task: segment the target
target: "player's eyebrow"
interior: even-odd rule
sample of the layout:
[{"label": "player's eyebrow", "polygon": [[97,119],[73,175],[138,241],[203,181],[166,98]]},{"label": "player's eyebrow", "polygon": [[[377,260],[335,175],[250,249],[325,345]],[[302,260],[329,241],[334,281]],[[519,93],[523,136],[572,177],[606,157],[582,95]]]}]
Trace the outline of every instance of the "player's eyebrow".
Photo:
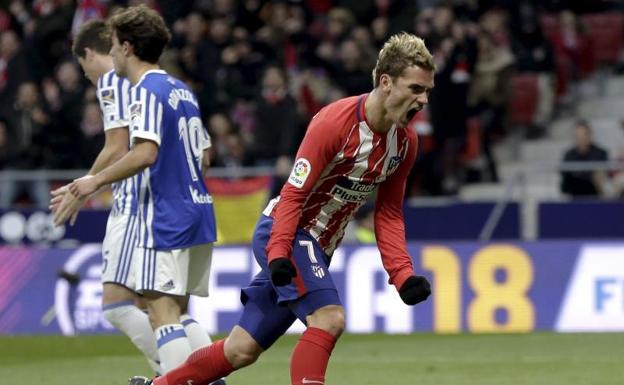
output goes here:
[{"label": "player's eyebrow", "polygon": [[424,85],[416,83],[412,83],[414,84],[410,84],[408,87],[413,92],[417,93],[422,92],[430,93],[433,87],[430,88]]}]

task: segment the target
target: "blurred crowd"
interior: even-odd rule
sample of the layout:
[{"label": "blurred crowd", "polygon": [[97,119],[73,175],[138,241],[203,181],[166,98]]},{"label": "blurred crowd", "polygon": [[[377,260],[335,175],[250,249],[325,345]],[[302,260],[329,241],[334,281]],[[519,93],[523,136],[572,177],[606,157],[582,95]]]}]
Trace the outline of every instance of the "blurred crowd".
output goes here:
[{"label": "blurred crowd", "polygon": [[[323,106],[339,98],[371,91],[371,72],[379,47],[390,35],[404,30],[423,37],[436,59],[437,71],[429,108],[409,123],[421,136],[421,151],[407,190],[409,195],[454,194],[463,182],[498,180],[491,144],[508,134],[513,123],[509,109],[513,92],[511,79],[514,74],[530,73],[535,77],[540,97],[534,112],[525,124],[526,136],[540,137],[560,105],[570,102],[574,82],[595,69],[591,40],[578,15],[597,12],[622,12],[616,1],[459,0],[451,1],[421,0],[129,0],[11,0],[0,5],[0,170],[87,169],[101,148],[104,136],[94,87],[86,81],[70,51],[72,33],[87,19],[107,17],[118,7],[145,3],[161,12],[173,33],[173,40],[162,60],[163,68],[187,82],[197,92],[206,124],[213,138],[213,165],[232,169],[251,166],[272,166],[278,178],[288,175],[294,155],[309,120]],[[543,17],[556,18],[555,29],[544,33]]]}]

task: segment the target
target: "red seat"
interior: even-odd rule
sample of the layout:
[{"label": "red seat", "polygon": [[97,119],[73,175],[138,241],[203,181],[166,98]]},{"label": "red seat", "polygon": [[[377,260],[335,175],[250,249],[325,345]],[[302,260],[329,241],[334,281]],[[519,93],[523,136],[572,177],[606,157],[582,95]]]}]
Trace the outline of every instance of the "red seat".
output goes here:
[{"label": "red seat", "polygon": [[528,125],[533,124],[539,95],[538,88],[538,78],[536,74],[530,73],[519,73],[513,75],[511,79],[512,85],[512,92],[510,104],[510,120],[512,124],[521,124]]},{"label": "red seat", "polygon": [[582,16],[583,23],[587,28],[588,33],[591,37],[596,63],[608,63],[612,64],[618,61],[623,44],[624,32],[624,15],[621,13],[613,12],[609,13],[588,14]]},{"label": "red seat", "polygon": [[465,146],[461,154],[459,155],[460,161],[465,163],[478,158],[480,155],[482,150],[481,147],[481,122],[479,118],[473,118],[468,119],[467,124],[467,131],[465,139]]}]

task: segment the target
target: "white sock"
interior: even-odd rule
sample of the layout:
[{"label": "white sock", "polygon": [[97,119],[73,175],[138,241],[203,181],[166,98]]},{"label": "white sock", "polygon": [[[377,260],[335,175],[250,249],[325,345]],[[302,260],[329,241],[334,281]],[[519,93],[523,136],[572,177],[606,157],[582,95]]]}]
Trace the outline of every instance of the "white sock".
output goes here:
[{"label": "white sock", "polygon": [[183,326],[180,324],[169,324],[158,327],[154,332],[156,336],[159,356],[163,373],[164,374],[183,363],[191,353],[191,348]]},{"label": "white sock", "polygon": [[210,337],[207,332],[203,329],[199,323],[187,314],[183,314],[180,318],[180,321],[183,326],[187,336],[192,352],[202,347],[212,344],[212,341]]},{"label": "white sock", "polygon": [[160,369],[158,352],[152,328],[150,324],[148,316],[134,305],[132,301],[123,301],[103,306],[103,315],[113,326],[129,337],[132,342],[144,355],[147,359],[150,366],[156,373],[160,373]]}]

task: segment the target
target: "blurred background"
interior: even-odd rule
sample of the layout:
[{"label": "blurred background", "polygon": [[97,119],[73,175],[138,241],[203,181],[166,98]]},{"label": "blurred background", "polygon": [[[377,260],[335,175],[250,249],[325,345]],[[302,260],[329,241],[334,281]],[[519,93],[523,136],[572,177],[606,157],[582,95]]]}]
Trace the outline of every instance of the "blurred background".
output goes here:
[{"label": "blurred background", "polygon": [[207,0],[183,1],[45,0],[0,2],[0,277],[20,277],[0,299],[0,333],[97,333],[112,330],[99,314],[99,250],[111,200],[110,191],[90,200],[74,226],[53,227],[48,209],[49,191],[85,174],[103,144],[103,127],[94,89],[70,53],[72,35],[86,19],[104,18],[118,7],[145,3],[162,13],[174,37],[162,60],[163,68],[188,83],[199,97],[205,125],[213,138],[212,165],[207,181],[215,202],[221,246],[216,250],[211,302],[197,317],[212,331],[227,331],[238,317],[238,289],[256,270],[248,245],[257,218],[269,198],[278,194],[310,118],[323,106],[345,96],[369,92],[377,53],[387,37],[404,30],[422,36],[436,60],[437,72],[429,106],[408,124],[419,136],[419,154],[407,185],[405,207],[406,232],[416,269],[433,279],[435,298],[415,311],[403,306],[385,280],[374,241],[372,207],[367,205],[359,212],[332,264],[341,294],[349,308],[349,332],[585,330],[589,331],[624,330],[624,160],[624,1],[503,0]]}]

